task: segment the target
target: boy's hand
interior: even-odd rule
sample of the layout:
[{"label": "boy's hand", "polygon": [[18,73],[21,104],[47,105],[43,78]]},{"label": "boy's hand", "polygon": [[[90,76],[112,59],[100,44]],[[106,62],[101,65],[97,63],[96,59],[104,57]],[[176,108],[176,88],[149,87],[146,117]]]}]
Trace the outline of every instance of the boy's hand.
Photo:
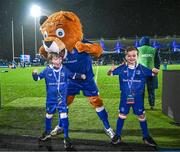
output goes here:
[{"label": "boy's hand", "polygon": [[107,75],[111,76],[110,75],[112,74],[112,70],[113,72],[115,68],[114,63],[111,68],[107,73]]},{"label": "boy's hand", "polygon": [[35,69],[33,70],[33,74],[37,74],[39,72],[37,71],[39,70]]},{"label": "boy's hand", "polygon": [[153,67],[152,71],[154,74],[158,74],[159,70],[160,69],[154,68]]},{"label": "boy's hand", "polygon": [[108,77],[109,76],[112,74],[112,70],[110,69],[107,73]]},{"label": "boy's hand", "polygon": [[84,74],[82,74],[81,77],[84,81],[86,79],[86,75]]}]

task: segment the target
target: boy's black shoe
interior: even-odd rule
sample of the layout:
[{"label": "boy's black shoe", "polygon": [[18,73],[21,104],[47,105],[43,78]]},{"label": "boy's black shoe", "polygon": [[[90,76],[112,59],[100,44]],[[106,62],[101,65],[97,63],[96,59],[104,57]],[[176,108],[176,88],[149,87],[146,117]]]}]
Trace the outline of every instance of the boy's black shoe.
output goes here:
[{"label": "boy's black shoe", "polygon": [[152,106],[151,105],[150,110],[154,110],[154,106]]},{"label": "boy's black shoe", "polygon": [[148,136],[148,137],[143,138],[144,143],[151,146],[157,146],[156,142],[154,141],[152,137]]},{"label": "boy's black shoe", "polygon": [[65,137],[63,143],[64,141],[64,148],[67,150],[69,150],[73,148],[72,144],[69,137],[66,138]]},{"label": "boy's black shoe", "polygon": [[112,138],[111,143],[114,145],[116,145],[120,143],[121,141],[121,137],[119,137],[116,135]]},{"label": "boy's black shoe", "polygon": [[39,140],[44,141],[50,138],[51,138],[51,134],[45,131],[45,133],[44,131],[42,135],[39,139]]}]

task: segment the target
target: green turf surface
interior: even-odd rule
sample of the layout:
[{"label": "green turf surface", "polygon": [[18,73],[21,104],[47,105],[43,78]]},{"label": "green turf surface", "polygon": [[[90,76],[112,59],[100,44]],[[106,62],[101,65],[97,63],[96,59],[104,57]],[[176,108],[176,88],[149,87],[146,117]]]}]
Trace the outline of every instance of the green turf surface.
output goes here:
[{"label": "green turf surface", "polygon": [[[44,126],[45,106],[45,87],[44,80],[37,82],[33,82],[31,75],[33,68],[27,68],[23,69],[8,69],[9,72],[5,73],[0,73],[1,91],[1,101],[2,107],[0,110],[0,134],[8,134],[23,135],[40,136],[43,131]],[[75,98],[74,103],[70,107],[70,111],[69,116],[70,120],[70,134],[71,138],[85,139],[104,140],[109,140],[107,136],[103,133],[103,127],[94,110],[88,102],[86,98],[80,95]],[[171,125],[172,119],[162,114],[162,106],[161,102],[162,90],[162,72],[161,70],[158,76],[159,80],[159,89],[156,90],[156,109],[150,112],[149,107],[146,96],[145,100],[145,104],[149,130],[151,134],[154,138],[160,147],[180,148],[180,127]],[[111,66],[100,66],[97,74],[97,67],[94,67],[94,71],[97,75],[97,84],[99,88],[100,94],[104,101],[104,105],[109,114],[109,120],[111,125],[114,130],[116,126],[116,121],[118,114],[119,97],[120,97],[118,81],[118,76],[110,77],[105,74],[110,67]],[[133,142],[142,143],[141,131],[138,120],[135,116],[131,111],[126,121],[125,122],[122,134],[122,140],[125,142]],[[168,68],[171,69],[180,69],[180,65],[169,65]],[[57,114],[53,122],[53,126],[55,126],[57,122]],[[43,67],[37,69],[40,71],[44,68]],[[0,69],[1,72],[6,69]]]}]

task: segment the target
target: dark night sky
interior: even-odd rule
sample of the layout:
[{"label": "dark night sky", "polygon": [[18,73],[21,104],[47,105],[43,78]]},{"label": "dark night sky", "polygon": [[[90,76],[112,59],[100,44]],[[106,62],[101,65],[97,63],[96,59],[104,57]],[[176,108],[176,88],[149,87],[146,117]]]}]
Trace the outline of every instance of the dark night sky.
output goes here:
[{"label": "dark night sky", "polygon": [[[128,37],[132,37],[145,35],[149,35],[151,36],[156,35],[160,36],[173,35],[180,35],[180,29],[179,31],[180,23],[180,0],[6,0],[4,1],[0,1],[0,58],[7,58],[12,56],[11,37],[11,20],[14,19],[15,41],[15,56],[19,56],[19,52],[21,51],[21,27],[23,24],[24,30],[25,52],[27,54],[33,54],[34,46],[34,18],[29,15],[31,5],[36,4],[40,6],[43,10],[43,15],[48,15],[56,11],[65,10],[72,11],[76,13],[80,18],[83,25],[84,32],[84,36],[89,39],[94,38],[100,38],[102,37],[107,38]],[[38,49],[41,44],[42,38],[38,30]],[[36,27],[39,28],[39,25]]]}]

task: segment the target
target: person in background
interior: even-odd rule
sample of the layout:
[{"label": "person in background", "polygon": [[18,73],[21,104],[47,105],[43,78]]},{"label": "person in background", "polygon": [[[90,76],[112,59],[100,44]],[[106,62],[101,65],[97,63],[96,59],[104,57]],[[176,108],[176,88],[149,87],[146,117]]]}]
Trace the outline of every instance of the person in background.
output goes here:
[{"label": "person in background", "polygon": [[[151,69],[155,68],[158,69],[160,68],[160,59],[159,54],[157,50],[151,46],[150,45],[150,38],[147,36],[145,36],[141,38],[140,43],[140,47],[136,48],[139,50],[138,63],[139,63],[148,68]],[[159,88],[158,87],[158,80],[157,76],[148,76],[146,80],[148,95],[148,99],[151,111],[152,109],[153,111],[155,104],[155,89]]]}]

